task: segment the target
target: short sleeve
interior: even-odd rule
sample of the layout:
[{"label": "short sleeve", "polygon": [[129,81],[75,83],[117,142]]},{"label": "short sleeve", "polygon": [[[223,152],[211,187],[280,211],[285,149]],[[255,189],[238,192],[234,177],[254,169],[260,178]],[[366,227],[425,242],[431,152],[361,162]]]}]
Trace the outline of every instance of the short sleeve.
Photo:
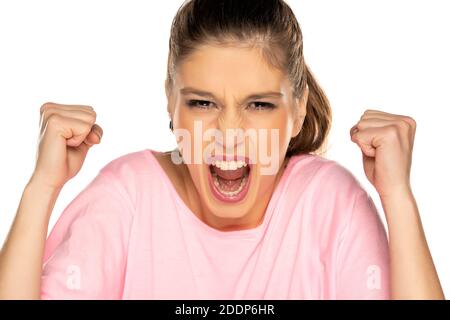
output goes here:
[{"label": "short sleeve", "polygon": [[112,173],[101,170],[95,178],[73,199],[63,211],[52,230],[46,242],[45,247],[41,285],[41,299],[121,299],[123,290],[129,233],[132,220],[133,208],[131,202],[126,196],[126,192],[120,188],[120,184]]},{"label": "short sleeve", "polygon": [[375,300],[386,299],[390,299],[390,283],[389,254],[388,241],[385,229],[375,205],[369,194],[364,189],[355,196],[348,222],[342,234],[338,249],[337,260],[337,299]]}]

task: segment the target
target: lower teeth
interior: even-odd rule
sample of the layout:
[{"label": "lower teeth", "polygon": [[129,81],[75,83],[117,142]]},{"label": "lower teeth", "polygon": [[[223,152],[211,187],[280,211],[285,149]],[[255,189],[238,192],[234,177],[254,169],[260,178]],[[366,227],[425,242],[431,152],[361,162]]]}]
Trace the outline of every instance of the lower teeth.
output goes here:
[{"label": "lower teeth", "polygon": [[213,173],[212,175],[213,177],[213,181],[218,190],[224,195],[229,197],[234,196],[240,193],[244,187],[246,182],[247,182],[248,176],[249,175],[247,175],[243,177],[239,186],[237,190],[229,192],[228,191],[224,191],[221,189],[217,174]]}]

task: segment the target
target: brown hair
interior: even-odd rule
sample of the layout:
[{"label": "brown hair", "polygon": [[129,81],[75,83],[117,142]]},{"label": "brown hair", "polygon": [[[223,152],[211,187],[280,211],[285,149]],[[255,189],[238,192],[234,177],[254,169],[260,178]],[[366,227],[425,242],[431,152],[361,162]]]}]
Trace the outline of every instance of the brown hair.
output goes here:
[{"label": "brown hair", "polygon": [[306,110],[306,115],[300,133],[290,141],[286,156],[290,156],[305,153],[326,154],[327,138],[331,126],[332,114],[329,101],[309,68],[305,62],[303,54],[303,37],[298,21],[288,4],[282,0],[187,0],[180,7],[173,21],[170,34],[166,86],[170,92],[172,86],[177,64],[193,51],[198,45],[212,43],[224,45],[248,45],[260,48],[263,55],[269,63],[287,73],[292,84],[294,97],[300,97],[308,84],[309,92]]}]

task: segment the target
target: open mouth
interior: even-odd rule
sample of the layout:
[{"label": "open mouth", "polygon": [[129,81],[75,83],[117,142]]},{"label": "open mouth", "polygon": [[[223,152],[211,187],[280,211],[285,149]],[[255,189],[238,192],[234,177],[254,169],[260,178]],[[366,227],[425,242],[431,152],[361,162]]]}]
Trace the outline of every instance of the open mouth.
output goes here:
[{"label": "open mouth", "polygon": [[209,184],[213,194],[218,200],[226,202],[238,202],[245,198],[248,191],[251,179],[251,174],[250,174],[252,165],[249,163],[248,159],[243,157],[235,158],[235,160],[226,160],[223,156],[216,157],[209,164],[208,176]]}]

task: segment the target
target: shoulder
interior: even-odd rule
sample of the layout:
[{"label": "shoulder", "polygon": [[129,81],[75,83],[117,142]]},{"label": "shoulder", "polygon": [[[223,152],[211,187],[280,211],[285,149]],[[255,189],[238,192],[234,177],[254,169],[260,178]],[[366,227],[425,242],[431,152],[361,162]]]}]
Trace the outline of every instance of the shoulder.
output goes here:
[{"label": "shoulder", "polygon": [[130,152],[119,156],[111,160],[100,169],[98,176],[106,176],[109,182],[116,192],[121,194],[123,198],[126,198],[128,202],[135,206],[141,193],[146,192],[150,188],[154,188],[153,184],[158,183],[161,179],[161,171],[158,166],[158,162],[153,154],[151,149],[144,149],[136,151]]},{"label": "shoulder", "polygon": [[156,168],[157,170],[156,160],[150,149],[144,149],[121,155],[111,160],[100,169],[100,173],[111,177],[115,180],[122,184],[127,185],[140,182],[138,180],[157,173]]},{"label": "shoulder", "polygon": [[[136,208],[136,191],[140,188],[138,178],[148,160],[145,154],[145,150],[141,150],[122,155],[115,158],[103,165],[94,177],[74,198],[66,207],[66,211],[74,212],[73,216],[80,215],[85,215],[86,212],[127,212],[134,213]],[[115,208],[119,210],[108,210]],[[150,173],[152,171],[147,169]]]},{"label": "shoulder", "polygon": [[349,227],[355,235],[361,232],[371,232],[376,229],[376,235],[380,235],[383,229],[378,211],[372,199],[361,183],[349,169],[337,161],[310,154],[295,157],[291,160],[287,187],[285,194],[293,205],[291,212],[298,212],[308,224],[309,234],[315,234],[317,242],[324,241],[331,243],[339,242],[345,234],[348,234]]},{"label": "shoulder", "polygon": [[[339,226],[344,227],[349,223],[356,204],[367,204],[372,201],[368,193],[364,188],[362,184],[350,170],[342,164],[335,160],[328,159],[318,155],[310,154],[305,154],[292,158],[289,164],[289,172],[286,182],[285,196],[298,208],[308,207],[306,211],[313,215],[313,219],[321,230],[325,230],[327,225],[331,228],[335,228]],[[364,203],[360,200],[366,200]],[[357,211],[362,208],[356,208]],[[372,208],[372,212],[376,211]]]},{"label": "shoulder", "polygon": [[150,172],[153,165],[152,156],[150,148],[141,150],[135,151],[121,155],[111,160],[103,166],[100,170],[101,173],[114,176],[121,178],[126,178],[137,174]]},{"label": "shoulder", "polygon": [[351,171],[342,164],[335,160],[330,159],[314,154],[302,154],[291,157],[289,165],[289,175],[288,179],[291,184],[304,185],[310,188],[316,189],[325,195],[326,194],[346,194],[357,193],[365,191],[361,183]]},{"label": "shoulder", "polygon": [[[65,241],[71,244],[74,250],[83,250],[78,248],[79,244],[91,243],[103,244],[102,240],[111,244],[112,239],[126,241],[130,227],[133,222],[137,209],[136,205],[138,198],[135,190],[141,190],[141,186],[138,180],[139,174],[144,171],[147,161],[144,150],[126,154],[115,158],[102,167],[97,174],[66,206],[54,225],[46,243],[45,259],[47,259],[57,246]],[[63,255],[66,249],[62,248]]]}]

